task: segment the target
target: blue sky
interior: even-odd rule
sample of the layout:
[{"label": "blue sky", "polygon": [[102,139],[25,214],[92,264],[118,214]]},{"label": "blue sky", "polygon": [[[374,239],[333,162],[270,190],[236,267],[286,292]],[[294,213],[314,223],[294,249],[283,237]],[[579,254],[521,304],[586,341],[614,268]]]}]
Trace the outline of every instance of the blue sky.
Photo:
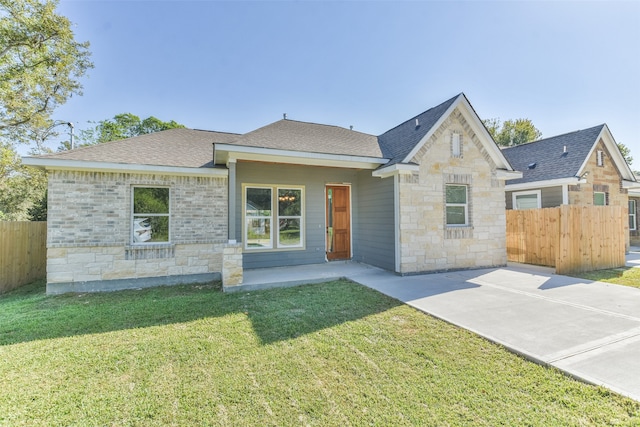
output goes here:
[{"label": "blue sky", "polygon": [[258,2],[184,1],[95,1],[61,0],[58,11],[72,20],[77,40],[90,42],[95,67],[84,81],[84,96],[73,98],[55,112],[55,119],[75,122],[77,129],[91,126],[86,122],[106,119],[127,111],[143,118],[154,115],[162,120],[175,120],[191,128],[243,133],[280,119],[285,112],[290,119],[349,127],[376,135],[459,93],[465,93],[481,118],[530,118],[546,137],[607,123],[617,141],[628,145],[640,166],[640,2],[591,2],[377,1],[262,1]]}]

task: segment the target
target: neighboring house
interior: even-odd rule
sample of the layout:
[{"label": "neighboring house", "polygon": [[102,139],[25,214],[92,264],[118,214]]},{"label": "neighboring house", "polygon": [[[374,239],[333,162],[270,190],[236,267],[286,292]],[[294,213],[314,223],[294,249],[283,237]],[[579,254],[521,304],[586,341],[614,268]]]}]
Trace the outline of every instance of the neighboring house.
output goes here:
[{"label": "neighboring house", "polygon": [[[634,188],[629,190],[629,220],[630,240],[630,244],[634,246],[640,246],[640,225],[638,221],[640,210],[640,188]],[[636,180],[640,182],[640,176],[636,174]]]},{"label": "neighboring house", "polygon": [[[581,205],[612,205],[624,207],[626,212],[630,205],[628,191],[640,187],[635,176],[626,162],[606,124],[590,128],[503,149],[503,153],[516,170],[523,171],[523,178],[512,180],[506,185],[506,209],[522,209],[556,207],[564,204]],[[635,216],[629,210],[629,224],[636,224]],[[626,230],[630,230],[625,217]]]},{"label": "neighboring house", "polygon": [[[491,138],[463,93],[377,136],[338,127],[284,119],[243,135],[183,129],[175,129],[50,155],[24,158],[24,163],[46,169],[49,175],[47,292],[105,290],[210,280],[222,277],[225,288],[241,284],[243,269],[322,263],[334,260],[354,260],[404,274],[506,265],[504,181],[520,177]],[[136,239],[136,230],[150,235]]]}]

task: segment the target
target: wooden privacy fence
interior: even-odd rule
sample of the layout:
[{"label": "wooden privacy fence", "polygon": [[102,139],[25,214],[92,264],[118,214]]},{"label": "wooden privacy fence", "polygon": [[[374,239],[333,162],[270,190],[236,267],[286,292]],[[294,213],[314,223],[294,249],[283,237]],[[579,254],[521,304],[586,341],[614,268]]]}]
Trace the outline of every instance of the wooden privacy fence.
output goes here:
[{"label": "wooden privacy fence", "polygon": [[46,235],[47,223],[22,221],[16,222],[8,221],[0,221],[0,293],[6,292],[38,279],[46,277]]},{"label": "wooden privacy fence", "polygon": [[620,267],[625,265],[625,223],[627,219],[626,210],[618,206],[582,206],[564,205],[557,208],[514,210],[507,210],[507,256],[509,261],[555,267],[557,274],[590,271],[600,269]]}]

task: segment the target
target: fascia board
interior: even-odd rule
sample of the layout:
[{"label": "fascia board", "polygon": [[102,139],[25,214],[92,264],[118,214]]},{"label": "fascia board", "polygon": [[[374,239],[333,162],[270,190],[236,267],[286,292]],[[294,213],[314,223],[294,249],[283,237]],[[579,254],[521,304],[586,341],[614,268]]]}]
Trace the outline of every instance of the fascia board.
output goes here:
[{"label": "fascia board", "polygon": [[600,139],[602,139],[609,152],[612,156],[612,159],[616,167],[624,179],[630,181],[637,181],[634,174],[624,159],[613,137],[606,124],[605,124],[593,144],[588,154],[579,169],[577,175],[581,175],[586,167],[589,160],[593,154]]},{"label": "fascia board", "polygon": [[500,180],[506,180],[519,179],[523,177],[523,173],[519,171],[507,170],[502,169],[498,169],[497,171],[496,169],[496,178]]},{"label": "fascia board", "polygon": [[513,171],[514,169],[495,143],[470,104],[462,92],[458,97],[428,132],[406,157],[403,161],[404,164],[410,162],[422,147],[440,127],[443,123],[461,103],[466,108],[461,108],[460,112],[471,125],[475,134],[485,140],[491,141],[491,145],[483,144],[492,159],[498,167],[506,170]]},{"label": "fascia board", "polygon": [[415,172],[419,171],[419,166],[414,164],[400,164],[396,163],[396,164],[373,171],[372,174],[373,177],[385,178],[399,174]]},{"label": "fascia board", "polygon": [[640,190],[640,182],[634,181],[622,180],[622,188],[627,189],[636,189]]},{"label": "fascia board", "polygon": [[439,119],[431,128],[419,142],[410,152],[403,160],[402,163],[409,163],[415,156],[418,152],[431,137],[436,131],[451,114],[461,101],[459,100],[465,96],[461,93],[458,97],[442,115]]},{"label": "fascia board", "polygon": [[463,94],[462,96],[462,102],[466,108],[460,110],[467,122],[471,124],[474,132],[478,137],[482,137],[489,144],[482,144],[498,168],[508,171],[515,171],[515,170],[493,139],[471,105]]},{"label": "fascia board", "polygon": [[216,144],[216,152],[220,153],[218,159],[239,160],[257,161],[279,163],[346,168],[375,169],[389,161],[388,159],[373,157],[343,155],[320,153],[314,153],[256,147],[251,147],[226,144]]},{"label": "fascia board", "polygon": [[579,180],[575,177],[570,177],[568,178],[564,178],[541,181],[536,181],[524,183],[510,184],[505,184],[505,190],[512,191],[521,190],[542,188],[547,187],[552,187],[566,185],[573,185],[587,182],[584,180]]},{"label": "fascia board", "polygon": [[86,161],[55,159],[28,157],[23,157],[22,160],[23,165],[38,167],[48,170],[60,170],[81,171],[142,174],[151,173],[169,175],[193,176],[228,177],[228,170],[220,168],[197,168],[166,166],[148,165]]}]

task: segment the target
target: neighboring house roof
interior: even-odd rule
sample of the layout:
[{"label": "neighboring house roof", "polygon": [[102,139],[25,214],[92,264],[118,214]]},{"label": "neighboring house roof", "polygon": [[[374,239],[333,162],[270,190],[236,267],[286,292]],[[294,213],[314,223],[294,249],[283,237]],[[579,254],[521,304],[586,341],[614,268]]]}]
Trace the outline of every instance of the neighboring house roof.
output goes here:
[{"label": "neighboring house roof", "polygon": [[[504,154],[515,168],[523,172],[523,178],[510,181],[509,184],[515,184],[576,177],[601,132],[605,124],[590,128],[507,148],[503,149]],[[564,147],[568,148],[566,153]]]},{"label": "neighboring house roof", "polygon": [[379,136],[378,141],[384,157],[392,160],[385,166],[400,162],[408,162],[407,157],[412,151],[422,140],[450,108],[453,103],[462,95],[460,94],[408,120]]},{"label": "neighboring house roof", "polygon": [[283,119],[250,132],[241,136],[231,144],[241,146],[305,152],[357,156],[375,157],[382,158],[383,156],[375,136],[335,126],[319,124]]},{"label": "neighboring house roof", "polygon": [[591,154],[596,148],[598,142],[602,140],[609,152],[611,159],[621,175],[623,180],[635,182],[635,177],[621,154],[606,124],[597,126],[503,149],[504,154],[516,169],[523,172],[523,178],[509,181],[508,186],[538,183],[542,181],[549,182],[566,179],[578,179],[581,175]]},{"label": "neighboring house roof", "polygon": [[213,143],[229,143],[239,138],[238,134],[188,129],[184,128],[176,128],[121,140],[83,147],[73,150],[35,157],[60,160],[71,160],[87,162],[102,162],[120,164],[148,165],[178,167],[197,168],[213,167]]}]

